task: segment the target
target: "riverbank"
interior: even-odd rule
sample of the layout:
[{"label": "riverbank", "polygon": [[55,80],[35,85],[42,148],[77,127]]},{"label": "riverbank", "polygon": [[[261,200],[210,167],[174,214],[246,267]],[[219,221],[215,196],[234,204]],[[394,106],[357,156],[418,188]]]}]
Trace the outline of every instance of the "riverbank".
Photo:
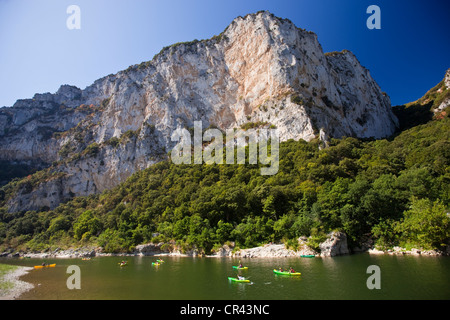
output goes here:
[{"label": "riverbank", "polygon": [[449,256],[449,253],[447,248],[447,252],[445,252],[434,250],[426,250],[415,248],[413,248],[409,250],[405,248],[399,247],[393,247],[392,249],[382,250],[380,250],[376,248],[372,248],[367,251],[369,252],[367,253],[376,255],[379,254],[403,255],[413,255],[434,256]]},{"label": "riverbank", "polygon": [[303,237],[298,239],[298,245],[296,250],[286,248],[285,244],[275,243],[271,243],[256,247],[243,249],[237,248],[233,242],[231,242],[213,250],[212,254],[206,255],[200,250],[194,247],[189,249],[182,248],[173,243],[151,243],[138,245],[132,253],[105,253],[101,247],[83,247],[71,249],[62,249],[48,250],[44,252],[24,252],[6,253],[0,254],[0,257],[16,257],[44,259],[55,258],[81,258],[111,256],[195,256],[218,257],[259,258],[298,257],[304,256],[327,257],[331,257],[356,253],[367,252],[371,254],[425,255],[432,256],[450,256],[450,247],[448,246],[446,251],[428,250],[424,250],[419,248],[407,249],[399,247],[395,247],[391,249],[383,250],[374,247],[370,240],[359,248],[349,248],[346,234],[341,232],[333,232],[328,234],[326,240],[320,243],[317,250],[310,248],[307,244],[309,238]]},{"label": "riverbank", "polygon": [[0,287],[0,300],[13,300],[18,298],[21,294],[30,290],[34,287],[32,284],[19,280],[20,277],[26,274],[34,268],[28,267],[14,266],[14,268],[8,271],[2,276],[0,276],[0,283],[5,284]]}]

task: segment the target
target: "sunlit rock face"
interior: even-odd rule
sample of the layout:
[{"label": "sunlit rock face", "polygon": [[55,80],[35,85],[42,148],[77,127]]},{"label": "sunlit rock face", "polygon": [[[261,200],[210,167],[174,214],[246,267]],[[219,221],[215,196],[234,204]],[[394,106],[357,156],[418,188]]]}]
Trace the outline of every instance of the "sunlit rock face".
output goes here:
[{"label": "sunlit rock face", "polygon": [[51,167],[46,177],[37,185],[21,189],[8,203],[11,211],[52,208],[72,197],[93,194],[112,188],[122,182],[135,172],[143,169],[165,158],[176,142],[171,141],[171,135],[176,130],[194,127],[194,121],[202,121],[203,128],[214,127],[223,130],[240,127],[251,122],[257,126],[277,128],[280,140],[297,139],[311,140],[316,137],[323,139],[346,136],[382,138],[393,134],[398,122],[391,110],[389,97],[382,92],[369,73],[349,51],[324,54],[315,34],[298,28],[290,20],[277,18],[267,11],[235,18],[223,33],[208,40],[187,42],[165,48],[151,60],[98,80],[83,90],[65,84],[54,94],[37,94],[31,99],[17,101],[13,107],[0,109],[0,159],[14,161],[38,160]]}]

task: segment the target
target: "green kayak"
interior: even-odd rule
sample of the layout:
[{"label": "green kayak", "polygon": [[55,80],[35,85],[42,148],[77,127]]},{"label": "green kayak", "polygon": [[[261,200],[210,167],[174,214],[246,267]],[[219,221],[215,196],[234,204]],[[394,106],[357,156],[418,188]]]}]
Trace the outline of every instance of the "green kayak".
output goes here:
[{"label": "green kayak", "polygon": [[158,266],[161,264],[158,262],[152,262],[152,265]]},{"label": "green kayak", "polygon": [[313,258],[316,256],[314,255],[300,255],[300,257],[307,258]]},{"label": "green kayak", "polygon": [[232,277],[228,277],[228,281],[229,280],[233,282],[248,283],[251,281],[247,279],[241,279]]},{"label": "green kayak", "polygon": [[248,270],[248,267],[242,267],[236,266],[232,266],[233,269],[244,270]]},{"label": "green kayak", "polygon": [[288,271],[280,271],[275,269],[272,271],[276,274],[281,275],[296,276],[300,276],[302,274],[298,272],[292,273]]}]

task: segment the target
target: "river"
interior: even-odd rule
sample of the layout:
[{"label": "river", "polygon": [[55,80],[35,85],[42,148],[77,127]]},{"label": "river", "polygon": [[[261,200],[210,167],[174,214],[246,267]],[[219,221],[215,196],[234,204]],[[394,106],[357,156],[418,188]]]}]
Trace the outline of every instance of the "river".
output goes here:
[{"label": "river", "polygon": [[[46,263],[56,263],[56,267],[33,270],[20,279],[34,284],[34,289],[23,294],[19,299],[32,300],[70,300],[74,299],[101,300],[111,299],[130,300],[267,300],[385,300],[411,300],[415,299],[428,300],[450,300],[450,257],[379,255],[357,254],[330,258],[264,258],[242,259],[243,265],[248,266],[248,270],[238,272],[231,267],[238,264],[238,259],[224,258],[160,257],[166,261],[158,267],[151,264],[159,257],[95,257],[88,261],[77,259],[46,259]],[[67,272],[70,265],[78,265],[80,289],[68,289],[67,281],[72,274]],[[9,259],[1,258],[0,262],[25,266],[39,265],[44,261],[40,259]],[[292,267],[302,276],[289,276],[275,275],[272,270],[279,267],[285,268]],[[236,276],[238,273],[250,280],[250,283],[237,283],[228,281],[228,277]],[[368,277],[380,276],[371,282],[378,281],[380,289],[369,289],[367,285]],[[369,265],[379,267],[377,274],[368,271]],[[123,259],[128,260],[128,265],[121,268],[118,264]]]}]

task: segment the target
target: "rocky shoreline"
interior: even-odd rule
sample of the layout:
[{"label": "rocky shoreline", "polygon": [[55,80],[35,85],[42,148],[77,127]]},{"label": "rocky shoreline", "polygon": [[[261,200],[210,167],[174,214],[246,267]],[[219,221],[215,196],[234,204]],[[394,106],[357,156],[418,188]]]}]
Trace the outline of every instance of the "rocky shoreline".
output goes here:
[{"label": "rocky shoreline", "polygon": [[31,283],[26,282],[19,280],[20,277],[26,274],[34,268],[31,267],[18,267],[14,270],[4,275],[2,280],[6,282],[12,282],[12,288],[5,290],[0,290],[0,300],[14,300],[18,298],[21,294],[30,290],[34,287]]},{"label": "rocky shoreline", "polygon": [[348,248],[346,233],[338,232],[333,232],[328,235],[326,240],[319,245],[319,250],[316,251],[307,246],[307,238],[299,238],[298,246],[297,250],[289,249],[283,244],[276,244],[270,243],[258,247],[243,249],[236,248],[234,243],[230,243],[214,250],[212,254],[206,255],[201,251],[195,248],[184,250],[173,243],[152,243],[137,245],[133,253],[104,253],[101,247],[84,247],[64,250],[59,248],[52,251],[40,252],[17,252],[13,253],[9,252],[0,253],[0,257],[19,257],[43,259],[56,258],[79,258],[109,256],[194,256],[217,257],[261,258],[297,257],[314,255],[316,257],[331,257],[356,253],[367,252],[371,254],[423,255],[432,256],[446,256],[450,255],[450,246],[444,253],[443,251],[415,249],[408,250],[404,248],[397,247],[387,250],[380,250],[369,243],[361,246],[361,248]]},{"label": "rocky shoreline", "polygon": [[367,253],[376,255],[379,254],[403,255],[412,255],[433,256],[448,256],[450,255],[447,248],[447,252],[443,252],[435,250],[425,250],[414,248],[413,247],[410,251],[404,248],[398,247],[394,247],[394,248],[386,250],[381,250],[376,248],[372,248],[367,251],[369,252]]}]

